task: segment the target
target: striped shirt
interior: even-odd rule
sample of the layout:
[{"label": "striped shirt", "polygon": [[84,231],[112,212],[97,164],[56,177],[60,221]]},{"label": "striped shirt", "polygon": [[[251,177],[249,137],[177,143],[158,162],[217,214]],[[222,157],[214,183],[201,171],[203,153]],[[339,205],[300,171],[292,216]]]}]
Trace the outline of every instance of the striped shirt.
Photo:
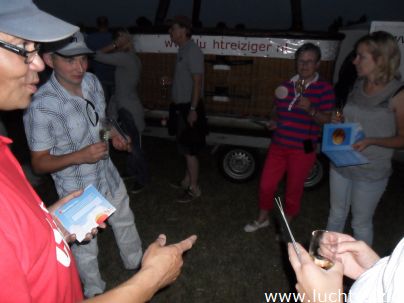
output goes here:
[{"label": "striped shirt", "polygon": [[[78,151],[89,145],[99,141],[99,121],[94,127],[90,121],[89,115],[93,115],[92,120],[94,121],[94,110],[87,106],[87,102],[81,97],[72,95],[60,85],[53,72],[51,77],[37,92],[33,97],[33,100],[23,117],[27,140],[30,150],[35,151],[50,150],[50,155],[63,155]],[[108,158],[92,164],[86,164],[72,165],[51,174],[60,198],[73,191],[84,188],[92,183],[104,196],[113,197],[120,181],[120,175],[111,160]],[[105,116],[105,102],[101,84],[93,74],[86,73],[81,85],[84,98],[92,102],[100,118]]]},{"label": "striped shirt", "polygon": [[[283,99],[276,98],[275,101],[277,120],[277,127],[274,132],[272,139],[272,143],[294,149],[303,149],[303,141],[308,139],[312,140],[314,147],[316,144],[320,134],[321,126],[315,122],[314,118],[309,115],[306,111],[297,107],[296,103],[291,107],[295,98],[295,94],[294,81],[290,80],[283,83],[282,85],[286,87],[288,91],[288,95]],[[328,83],[320,79],[314,82],[310,83],[308,87],[304,90],[303,96],[309,99],[313,108],[320,112],[320,111],[328,112],[333,110],[335,106],[335,98],[332,86]]]}]

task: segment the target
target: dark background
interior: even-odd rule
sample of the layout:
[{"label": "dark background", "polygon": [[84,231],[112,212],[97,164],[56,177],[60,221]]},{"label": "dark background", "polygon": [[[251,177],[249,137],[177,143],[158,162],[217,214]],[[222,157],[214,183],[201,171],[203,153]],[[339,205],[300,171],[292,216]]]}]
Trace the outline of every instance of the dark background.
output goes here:
[{"label": "dark background", "polygon": [[[225,22],[228,27],[233,27],[238,23],[243,23],[247,28],[264,29],[288,29],[291,24],[291,13],[290,0],[201,0],[200,20],[205,27],[213,27],[220,21]],[[39,7],[68,21],[75,23],[82,23],[87,26],[95,26],[95,17],[101,15],[108,15],[112,26],[133,26],[137,17],[144,16],[153,21],[155,17],[158,4],[158,0],[145,0],[141,1],[129,0],[71,0],[67,2],[62,0],[33,0]],[[366,14],[368,20],[393,21],[403,20],[404,1],[398,0],[321,0],[301,0],[303,24],[306,30],[317,30],[326,31],[329,25],[340,15],[343,19],[343,23],[357,20]],[[192,16],[192,0],[171,0],[168,16],[181,15]]]}]

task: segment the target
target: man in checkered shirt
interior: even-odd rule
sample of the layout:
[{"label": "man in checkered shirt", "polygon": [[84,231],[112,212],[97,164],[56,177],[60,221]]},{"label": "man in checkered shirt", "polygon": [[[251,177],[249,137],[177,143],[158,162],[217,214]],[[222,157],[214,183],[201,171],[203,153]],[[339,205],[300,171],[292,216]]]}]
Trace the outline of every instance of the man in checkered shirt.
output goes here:
[{"label": "man in checkered shirt", "polygon": [[[51,173],[59,196],[63,197],[72,192],[92,184],[111,202],[117,210],[108,220],[113,230],[125,268],[130,269],[135,269],[139,267],[142,256],[141,242],[135,225],[133,213],[130,208],[128,195],[124,184],[116,168],[107,154],[107,145],[99,138],[100,124],[99,120],[105,116],[105,102],[102,87],[95,75],[86,72],[88,65],[87,55],[93,52],[86,46],[82,33],[76,33],[69,44],[53,52],[44,54],[44,62],[54,70],[51,77],[38,91],[34,96],[32,102],[24,116],[24,122],[27,139],[31,152],[32,165],[37,173]],[[80,276],[84,286],[84,293],[87,298],[105,292],[105,282],[101,279],[97,258],[98,252],[97,237],[90,241],[85,243],[77,243],[72,246],[72,250],[77,262]],[[129,147],[127,143],[119,136],[112,133],[112,143],[115,148],[126,151]]]}]

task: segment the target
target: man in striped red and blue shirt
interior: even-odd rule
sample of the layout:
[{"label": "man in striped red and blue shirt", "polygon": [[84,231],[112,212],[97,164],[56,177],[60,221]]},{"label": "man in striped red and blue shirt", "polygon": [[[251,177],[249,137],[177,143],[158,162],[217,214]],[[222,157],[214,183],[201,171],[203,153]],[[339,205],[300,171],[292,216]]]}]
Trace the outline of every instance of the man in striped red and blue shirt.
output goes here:
[{"label": "man in striped red and blue shirt", "polygon": [[269,123],[269,128],[274,130],[272,140],[261,177],[259,201],[260,212],[257,220],[245,226],[244,230],[249,233],[269,225],[268,213],[274,206],[273,201],[279,182],[286,173],[287,176],[285,199],[285,212],[288,222],[297,215],[300,209],[300,202],[304,188],[304,183],[316,159],[316,148],[322,124],[331,121],[331,113],[335,106],[335,98],[332,86],[327,82],[321,79],[317,71],[320,65],[321,53],[319,47],[311,43],[306,43],[299,48],[295,54],[297,74],[276,89],[275,109],[276,119]]}]

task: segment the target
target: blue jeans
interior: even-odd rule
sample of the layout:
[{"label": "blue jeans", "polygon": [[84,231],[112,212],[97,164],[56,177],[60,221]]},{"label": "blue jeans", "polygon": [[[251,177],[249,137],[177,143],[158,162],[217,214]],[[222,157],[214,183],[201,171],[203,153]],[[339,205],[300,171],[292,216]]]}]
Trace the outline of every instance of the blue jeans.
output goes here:
[{"label": "blue jeans", "polygon": [[353,236],[358,240],[362,240],[371,246],[373,239],[373,215],[382,195],[384,192],[388,183],[388,178],[376,181],[356,181],[344,177],[331,168],[330,171],[330,212],[327,225],[327,230],[339,232],[343,232],[350,209],[352,213],[352,222]]}]

